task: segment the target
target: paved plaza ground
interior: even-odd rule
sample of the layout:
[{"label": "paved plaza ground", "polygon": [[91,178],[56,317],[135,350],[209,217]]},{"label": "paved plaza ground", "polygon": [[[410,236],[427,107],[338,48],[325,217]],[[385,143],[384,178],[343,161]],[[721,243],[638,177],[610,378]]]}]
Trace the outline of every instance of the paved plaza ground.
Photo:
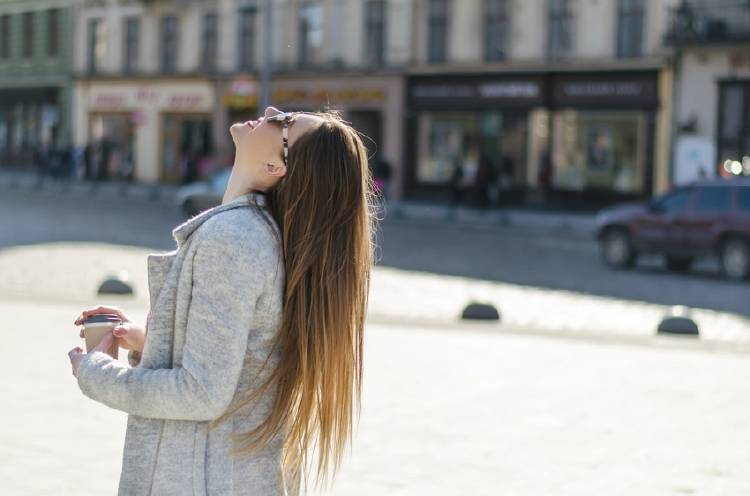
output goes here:
[{"label": "paved plaza ground", "polygon": [[[350,454],[331,495],[456,495],[697,495],[736,496],[750,494],[750,458],[747,453],[750,425],[746,420],[750,404],[750,361],[742,354],[685,348],[674,337],[659,345],[613,343],[511,334],[485,326],[434,327],[372,324],[367,327],[363,412]],[[3,494],[29,496],[55,494],[80,496],[114,494],[118,482],[126,415],[90,400],[80,392],[68,366],[67,351],[79,341],[72,323],[82,303],[0,298],[7,342],[0,352],[3,402],[3,428],[0,432],[0,479],[4,480]],[[122,305],[129,314],[137,315],[146,309],[139,305]]]}]

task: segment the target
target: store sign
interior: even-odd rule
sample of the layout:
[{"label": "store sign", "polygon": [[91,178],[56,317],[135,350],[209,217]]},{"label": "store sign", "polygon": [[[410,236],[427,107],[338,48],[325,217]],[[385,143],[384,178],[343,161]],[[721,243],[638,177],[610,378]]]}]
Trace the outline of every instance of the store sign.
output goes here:
[{"label": "store sign", "polygon": [[330,103],[379,103],[385,101],[385,92],[379,88],[350,88],[324,89],[313,90],[302,88],[281,88],[273,91],[273,102],[286,103],[292,102],[325,104]]},{"label": "store sign", "polygon": [[238,96],[247,96],[252,95],[256,93],[256,85],[254,81],[247,79],[239,78],[231,82],[230,89],[230,94]]},{"label": "store sign", "polygon": [[209,107],[211,103],[210,91],[187,89],[183,90],[177,89],[167,89],[148,87],[138,87],[136,88],[96,88],[91,91],[89,99],[90,107],[94,110],[121,110],[146,107],[152,107],[185,110],[199,109],[203,110]]},{"label": "store sign", "polygon": [[555,79],[553,92],[555,103],[561,105],[588,104],[615,104],[628,103],[650,105],[655,105],[658,98],[656,76],[652,75],[640,76],[641,75],[605,76],[596,75],[587,77],[583,75],[559,76]]},{"label": "store sign", "polygon": [[491,80],[467,81],[451,83],[435,82],[418,82],[411,87],[411,99],[418,105],[473,104],[483,104],[493,102],[499,102],[513,104],[530,104],[541,102],[543,95],[543,88],[540,80],[529,79],[507,80]]}]

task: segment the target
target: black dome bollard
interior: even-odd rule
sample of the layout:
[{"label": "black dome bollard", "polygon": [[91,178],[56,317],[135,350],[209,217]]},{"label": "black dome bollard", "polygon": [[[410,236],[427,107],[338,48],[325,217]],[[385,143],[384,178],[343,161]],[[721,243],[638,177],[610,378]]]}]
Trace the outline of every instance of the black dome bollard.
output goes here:
[{"label": "black dome bollard", "polygon": [[660,323],[657,329],[657,334],[667,334],[687,336],[699,336],[699,328],[696,322],[690,316],[690,312],[688,308],[683,306],[674,306],[670,310]]},{"label": "black dome bollard", "polygon": [[490,304],[475,302],[470,302],[464,309],[461,316],[462,320],[491,320],[500,321],[500,313],[494,305]]},{"label": "black dome bollard", "polygon": [[128,275],[126,271],[120,271],[117,276],[110,275],[101,283],[96,294],[107,294],[130,295],[134,293],[132,286],[127,282],[128,278]]}]

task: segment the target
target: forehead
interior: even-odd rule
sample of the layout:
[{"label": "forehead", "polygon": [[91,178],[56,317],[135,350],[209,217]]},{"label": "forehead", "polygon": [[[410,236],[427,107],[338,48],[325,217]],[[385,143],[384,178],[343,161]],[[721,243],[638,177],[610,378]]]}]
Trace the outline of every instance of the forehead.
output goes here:
[{"label": "forehead", "polygon": [[291,146],[296,140],[300,136],[313,129],[323,123],[324,119],[318,116],[309,114],[297,114],[294,118],[294,122],[289,131],[289,145]]}]

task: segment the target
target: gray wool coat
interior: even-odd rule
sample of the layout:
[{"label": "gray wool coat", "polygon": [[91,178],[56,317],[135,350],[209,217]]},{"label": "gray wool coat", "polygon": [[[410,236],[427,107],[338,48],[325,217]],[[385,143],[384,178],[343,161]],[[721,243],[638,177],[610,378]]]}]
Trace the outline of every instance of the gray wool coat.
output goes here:
[{"label": "gray wool coat", "polygon": [[[198,214],[172,230],[178,248],[170,252],[148,254],[147,261],[150,308],[145,345],[138,363],[133,352],[128,353],[130,367],[100,351],[87,354],[80,364],[77,383],[85,396],[128,414],[118,495],[179,495],[214,496],[227,495],[270,496],[299,494],[299,480],[286,480],[281,471],[283,432],[260,452],[234,460],[230,458],[230,432],[246,432],[260,423],[270,413],[275,386],[268,389],[256,404],[244,407],[210,432],[207,421],[218,417],[233,400],[264,380],[281,355],[276,349],[263,373],[259,368],[271,348],[271,339],[281,323],[284,280],[283,256],[272,231],[280,232],[268,211],[264,194],[252,192]],[[269,227],[251,204],[256,203],[273,226]]]}]

